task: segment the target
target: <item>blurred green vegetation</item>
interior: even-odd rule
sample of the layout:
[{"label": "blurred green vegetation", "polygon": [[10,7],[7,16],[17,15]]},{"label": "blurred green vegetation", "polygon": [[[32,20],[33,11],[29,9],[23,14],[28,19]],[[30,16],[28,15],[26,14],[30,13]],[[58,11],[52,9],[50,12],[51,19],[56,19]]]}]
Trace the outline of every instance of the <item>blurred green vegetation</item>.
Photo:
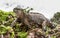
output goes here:
[{"label": "blurred green vegetation", "polygon": [[53,17],[52,19],[51,17],[51,21],[56,23],[59,24],[60,24],[60,12],[56,12]]},{"label": "blurred green vegetation", "polygon": [[[18,35],[18,38],[26,38],[27,33],[26,32],[21,32],[21,31],[19,31],[20,30],[19,24],[17,23],[14,28],[10,27],[10,25],[11,25],[12,21],[16,18],[15,13],[13,13],[11,10],[10,12],[5,12],[5,11],[0,10],[0,36],[2,34],[7,36],[7,33],[10,34],[10,38],[15,38],[15,35],[17,37],[16,34]],[[17,32],[17,33],[16,32]],[[16,34],[15,34],[16,33]]]}]

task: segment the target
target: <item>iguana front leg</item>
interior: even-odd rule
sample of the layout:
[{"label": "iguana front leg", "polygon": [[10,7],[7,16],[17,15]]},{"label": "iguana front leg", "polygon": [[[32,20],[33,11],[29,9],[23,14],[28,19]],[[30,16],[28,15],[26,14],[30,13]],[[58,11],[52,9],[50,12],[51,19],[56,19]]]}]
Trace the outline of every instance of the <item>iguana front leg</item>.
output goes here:
[{"label": "iguana front leg", "polygon": [[11,27],[13,27],[15,24],[17,20],[17,18],[11,23]]},{"label": "iguana front leg", "polygon": [[27,25],[31,30],[31,26],[30,23],[27,18],[25,19],[24,20],[24,24]]}]

